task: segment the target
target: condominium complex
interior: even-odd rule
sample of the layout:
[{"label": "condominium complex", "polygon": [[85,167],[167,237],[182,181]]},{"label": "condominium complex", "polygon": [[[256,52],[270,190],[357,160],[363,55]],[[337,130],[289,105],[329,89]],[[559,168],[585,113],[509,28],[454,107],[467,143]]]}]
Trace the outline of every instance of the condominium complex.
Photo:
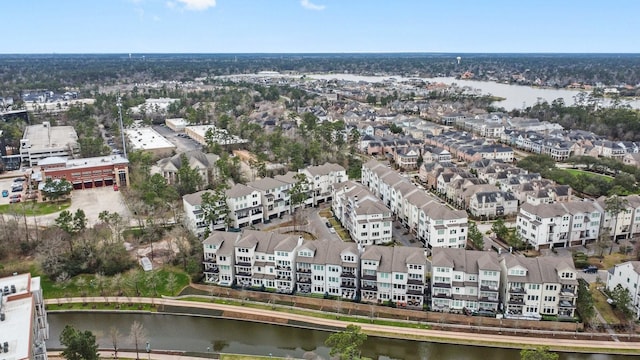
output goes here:
[{"label": "condominium complex", "polygon": [[410,181],[385,165],[375,160],[372,160],[362,165],[362,183],[391,210],[392,215],[399,221],[425,245],[431,248],[436,247],[442,247],[465,248],[467,239],[468,218],[466,212],[462,210],[455,210],[434,196],[419,188]]},{"label": "condominium complex", "polygon": [[46,314],[41,286],[39,277],[32,278],[30,273],[0,278],[0,359],[16,359],[47,360],[47,351],[45,342],[49,336],[49,327]]}]

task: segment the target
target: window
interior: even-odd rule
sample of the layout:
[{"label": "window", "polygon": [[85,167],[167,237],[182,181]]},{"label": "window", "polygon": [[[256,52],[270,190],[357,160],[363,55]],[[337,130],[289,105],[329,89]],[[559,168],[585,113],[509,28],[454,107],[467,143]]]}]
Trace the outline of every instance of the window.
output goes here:
[{"label": "window", "polygon": [[402,274],[395,274],[395,279],[398,280],[402,280],[404,279],[404,275]]}]

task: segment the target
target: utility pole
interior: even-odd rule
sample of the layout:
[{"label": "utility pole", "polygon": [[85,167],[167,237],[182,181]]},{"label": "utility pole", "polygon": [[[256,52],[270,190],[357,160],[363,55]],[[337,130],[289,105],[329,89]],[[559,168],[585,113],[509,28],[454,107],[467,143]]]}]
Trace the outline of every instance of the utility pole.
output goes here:
[{"label": "utility pole", "polygon": [[122,105],[120,96],[118,96],[117,104],[116,104],[118,108],[120,127],[121,137],[122,138],[123,154],[124,158],[127,158],[127,154],[125,136],[123,124],[122,109]]}]

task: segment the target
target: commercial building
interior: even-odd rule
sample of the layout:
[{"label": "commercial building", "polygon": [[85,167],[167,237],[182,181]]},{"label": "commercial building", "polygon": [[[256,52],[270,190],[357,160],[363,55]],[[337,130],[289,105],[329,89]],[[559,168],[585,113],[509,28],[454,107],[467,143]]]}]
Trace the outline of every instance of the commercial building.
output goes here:
[{"label": "commercial building", "polygon": [[45,341],[49,338],[49,327],[46,314],[41,286],[39,277],[32,278],[30,273],[0,278],[0,358],[16,360],[28,359],[33,360],[48,360]]},{"label": "commercial building", "polygon": [[65,179],[73,184],[75,190],[115,185],[121,187],[129,185],[128,160],[120,155],[111,155],[109,156],[75,159],[69,159],[61,157],[52,157],[46,158],[40,161],[39,165],[41,169],[41,177],[44,181],[49,178],[54,179]]},{"label": "commercial building", "polygon": [[166,119],[165,121],[165,125],[170,129],[175,132],[184,132],[185,128],[189,124],[187,120],[183,118],[172,118],[170,119]]},{"label": "commercial building", "polygon": [[125,129],[125,134],[128,138],[129,148],[133,150],[139,150],[151,153],[154,157],[158,158],[170,156],[175,151],[176,147],[164,137],[150,127],[134,127],[136,128]]},{"label": "commercial building", "polygon": [[39,161],[45,158],[54,156],[59,157],[73,157],[79,150],[77,133],[72,126],[51,126],[49,122],[43,122],[43,124],[27,126],[25,130],[23,138],[20,142],[20,153],[23,163],[31,167],[38,165]]},{"label": "commercial building", "polygon": [[202,145],[207,145],[207,132],[210,131],[213,142],[222,145],[226,145],[243,144],[248,142],[248,140],[240,138],[234,135],[229,134],[227,130],[219,128],[213,125],[196,125],[194,126],[187,126],[184,130],[185,134],[197,142]]}]

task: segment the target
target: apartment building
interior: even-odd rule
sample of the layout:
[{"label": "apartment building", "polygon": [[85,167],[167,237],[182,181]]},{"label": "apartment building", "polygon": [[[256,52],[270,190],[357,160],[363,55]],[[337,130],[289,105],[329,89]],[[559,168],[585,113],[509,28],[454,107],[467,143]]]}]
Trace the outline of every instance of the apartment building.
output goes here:
[{"label": "apartment building", "polygon": [[529,243],[537,250],[541,248],[566,247],[577,245],[585,245],[596,240],[600,230],[602,212],[593,201],[574,201],[572,202],[533,205],[528,203],[522,204],[516,220],[516,228],[522,239]]},{"label": "apartment building", "polygon": [[608,271],[607,286],[606,284],[608,290],[613,291],[617,286],[621,286],[622,288],[627,289],[631,298],[631,305],[635,314],[636,319],[640,319],[640,261],[631,261],[616,265]]},{"label": "apartment building", "polygon": [[229,210],[230,211],[229,215],[231,219],[232,227],[237,228],[242,228],[254,224],[263,222],[263,211],[261,194],[258,190],[242,184],[236,184],[232,187],[225,191]]},{"label": "apartment building", "polygon": [[357,245],[353,243],[338,242],[327,240],[315,240],[313,241],[306,241],[298,248],[295,260],[296,268],[296,292],[302,294],[328,295],[354,301],[357,297],[359,284],[357,280],[359,267],[359,253]]},{"label": "apartment building", "polygon": [[0,347],[3,359],[15,359],[48,360],[46,342],[49,337],[49,326],[41,286],[40,277],[33,277],[28,273],[0,278],[0,304]]},{"label": "apartment building", "polygon": [[499,310],[499,294],[501,271],[497,253],[480,251],[469,251],[464,249],[446,248],[435,248],[432,253],[431,302],[432,311],[451,312],[449,311],[460,312],[464,310],[494,314]]},{"label": "apartment building", "polygon": [[235,279],[235,243],[241,235],[239,233],[231,232],[215,232],[203,241],[203,261],[205,282],[223,286],[231,286]]},{"label": "apartment building", "polygon": [[508,254],[503,254],[500,261],[501,273],[501,297],[506,318],[541,319],[542,315],[557,316],[561,318],[573,318],[575,314],[578,284],[576,271],[571,257],[544,257],[530,258]]},{"label": "apartment building", "polygon": [[404,307],[422,309],[424,304],[425,284],[426,256],[420,249],[405,247],[369,246],[360,256],[360,281],[361,301],[364,302],[381,304],[390,301],[394,303],[399,307]]},{"label": "apartment building", "polygon": [[406,178],[401,176],[391,169],[374,159],[362,165],[362,184],[367,187],[374,194],[390,209],[392,213],[407,229],[416,234],[426,247],[462,247],[466,246],[468,219],[466,212],[461,210],[455,210],[440,200],[415,186]]},{"label": "apartment building", "polygon": [[309,188],[311,192],[310,196],[312,200],[310,205],[316,206],[320,203],[330,201],[332,197],[332,189],[333,185],[347,180],[346,170],[340,165],[329,163],[324,163],[326,164],[315,166],[310,166],[304,169],[300,169],[299,173],[304,174],[309,184]]},{"label": "apartment building", "polygon": [[499,191],[483,191],[477,192],[469,198],[469,212],[474,216],[481,218],[493,218],[515,214],[518,212],[518,201],[511,192]]},{"label": "apartment building", "polygon": [[335,216],[342,225],[349,233],[353,241],[362,249],[372,245],[380,245],[387,244],[392,242],[392,231],[393,231],[391,211],[377,198],[362,185],[351,181],[347,181],[336,185],[332,203],[332,209]]},{"label": "apartment building", "polygon": [[263,209],[263,220],[266,221],[281,217],[284,215],[289,214],[291,205],[290,202],[290,191],[292,184],[267,177],[247,183],[247,187],[259,190]]},{"label": "apartment building", "polygon": [[640,196],[636,195],[628,195],[630,196],[620,197],[621,204],[624,205],[624,209],[614,217],[613,214],[607,211],[606,197],[601,197],[597,199],[596,203],[603,215],[602,228],[607,229],[612,237],[615,236],[616,241],[633,238],[640,236]]}]

